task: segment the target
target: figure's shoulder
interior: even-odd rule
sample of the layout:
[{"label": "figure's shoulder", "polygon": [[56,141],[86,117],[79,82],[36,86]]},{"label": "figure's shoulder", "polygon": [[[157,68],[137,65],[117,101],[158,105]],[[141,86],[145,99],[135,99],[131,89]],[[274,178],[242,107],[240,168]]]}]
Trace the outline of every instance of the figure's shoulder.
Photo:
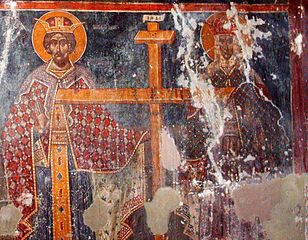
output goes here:
[{"label": "figure's shoulder", "polygon": [[211,64],[210,62],[206,68],[206,71],[208,75],[211,75],[219,69],[219,65],[218,61],[212,61]]},{"label": "figure's shoulder", "polygon": [[93,78],[94,77],[91,71],[86,67],[80,64],[76,64],[74,65],[75,67],[76,74],[82,75],[86,75],[89,76]]},{"label": "figure's shoulder", "polygon": [[43,78],[44,73],[45,71],[46,65],[44,65],[46,64],[42,65],[33,70],[30,73],[27,77],[26,79],[35,79],[35,78],[39,79]]},{"label": "figure's shoulder", "polygon": [[201,72],[202,77],[205,78],[210,78],[217,69],[217,63],[213,61],[209,63]]},{"label": "figure's shoulder", "polygon": [[48,73],[46,71],[47,64],[43,64],[35,69],[30,73],[26,79],[25,84],[30,84],[34,82],[34,81],[39,82],[45,85],[50,86],[54,85],[57,81],[55,77],[54,77]]},{"label": "figure's shoulder", "polygon": [[80,64],[76,64],[74,65],[75,69],[75,79],[81,78],[88,83],[88,86],[93,87],[95,86],[95,77],[89,69],[84,66]]},{"label": "figure's shoulder", "polygon": [[53,82],[51,78],[48,75],[45,69],[46,69],[46,64],[45,64],[43,65],[42,65],[33,70],[26,78],[22,84],[19,92],[22,93],[27,92],[35,82],[45,85],[48,87],[50,87],[51,86]]}]

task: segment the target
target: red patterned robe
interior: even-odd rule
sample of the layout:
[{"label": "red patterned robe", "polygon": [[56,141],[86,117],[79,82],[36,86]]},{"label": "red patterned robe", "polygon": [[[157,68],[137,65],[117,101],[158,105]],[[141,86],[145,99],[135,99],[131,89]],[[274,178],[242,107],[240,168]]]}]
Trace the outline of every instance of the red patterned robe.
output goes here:
[{"label": "red patterned robe", "polygon": [[[25,239],[29,236],[34,239],[50,239],[50,212],[41,208],[50,208],[50,189],[43,185],[50,185],[50,165],[48,161],[50,132],[50,120],[56,92],[58,88],[92,88],[94,84],[93,77],[84,67],[77,65],[60,80],[46,71],[46,64],[33,71],[27,78],[15,102],[11,109],[1,136],[2,140],[2,152],[9,196],[13,204],[21,210],[23,216],[18,226],[19,235],[16,239]],[[112,173],[121,171],[130,161],[143,138],[146,133],[139,132],[123,128],[112,117],[108,111],[102,105],[77,105],[71,106],[65,105],[66,115],[71,143],[69,164],[70,170],[83,171],[95,173]],[[89,229],[85,230],[82,238],[78,229],[83,224],[83,220],[76,219],[74,239],[84,239],[86,233],[93,234]],[[47,116],[48,122],[44,129],[39,128],[38,116],[43,113]],[[130,201],[135,202],[140,208],[143,199],[140,195],[128,200],[126,206]],[[40,229],[39,225],[45,225],[45,229],[49,228],[47,232],[41,235],[37,235],[35,228]],[[79,190],[91,201],[91,193],[84,192],[79,188],[70,193],[77,195]],[[80,202],[80,196],[71,195],[72,204]],[[71,183],[71,188],[85,184],[79,181]],[[131,233],[125,224],[126,232],[120,231],[117,235],[127,236],[127,231]],[[77,178],[87,182],[90,178],[82,176]],[[71,216],[77,218],[82,218],[82,212]],[[84,205],[84,211],[90,204],[89,202]],[[42,198],[38,203],[38,192]],[[39,216],[44,216],[46,220],[40,220]],[[48,172],[43,176],[39,176],[43,172]],[[41,205],[42,200],[46,205]],[[48,196],[44,201],[44,195]],[[126,216],[130,214],[128,209]],[[44,191],[39,189],[45,187]],[[76,205],[75,209],[81,207]]]}]

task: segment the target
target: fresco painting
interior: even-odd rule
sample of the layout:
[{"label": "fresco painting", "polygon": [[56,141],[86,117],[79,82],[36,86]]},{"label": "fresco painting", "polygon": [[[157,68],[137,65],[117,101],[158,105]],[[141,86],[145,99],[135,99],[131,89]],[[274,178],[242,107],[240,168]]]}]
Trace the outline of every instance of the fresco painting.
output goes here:
[{"label": "fresco painting", "polygon": [[301,101],[305,98],[303,72],[304,56],[301,24],[304,18],[304,7],[297,2],[299,11],[288,2],[228,3],[217,1],[203,3],[123,2],[11,2],[1,3],[1,23],[0,94],[1,100],[0,235],[1,239],[140,239],[148,240],[213,239],[305,239],[306,193],[306,164],[305,104]]}]

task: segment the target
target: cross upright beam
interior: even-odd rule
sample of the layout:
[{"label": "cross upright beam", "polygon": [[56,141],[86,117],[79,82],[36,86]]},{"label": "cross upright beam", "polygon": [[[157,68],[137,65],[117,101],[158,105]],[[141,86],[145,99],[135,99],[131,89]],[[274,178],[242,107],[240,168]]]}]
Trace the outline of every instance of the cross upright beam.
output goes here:
[{"label": "cross upright beam", "polygon": [[[156,94],[163,90],[162,85],[162,70],[161,47],[162,44],[171,44],[175,41],[176,32],[172,30],[159,30],[159,22],[147,22],[147,31],[139,31],[135,38],[135,44],[148,44],[148,52],[149,60],[148,58],[149,70],[148,85]],[[150,110],[151,114],[150,117],[151,131],[150,129],[151,137],[151,147],[153,166],[153,178],[152,189],[154,194],[161,185],[162,183],[161,165],[160,158],[160,139],[162,123],[161,108],[160,104],[156,103],[150,103]]]},{"label": "cross upright beam", "polygon": [[159,29],[159,22],[148,22],[147,25],[148,31],[139,31],[135,38],[135,44],[147,44],[148,46],[149,57],[148,61],[149,67],[149,87],[151,88],[162,89],[162,73],[161,68],[162,70],[161,53],[161,44],[171,44],[175,41],[176,32],[172,30],[163,30],[165,31]]}]

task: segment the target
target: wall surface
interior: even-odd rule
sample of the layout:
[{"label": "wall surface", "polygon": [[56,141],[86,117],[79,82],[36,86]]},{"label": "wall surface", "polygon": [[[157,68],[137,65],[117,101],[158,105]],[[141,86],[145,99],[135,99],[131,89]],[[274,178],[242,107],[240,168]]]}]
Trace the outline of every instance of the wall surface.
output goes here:
[{"label": "wall surface", "polygon": [[196,239],[273,240],[304,239],[307,234],[307,115],[306,53],[305,42],[307,33],[305,7],[301,1],[220,1],[138,1],[132,2],[86,1],[6,1],[0,3],[0,103],[1,152],[0,161],[0,239],[175,239]]}]

